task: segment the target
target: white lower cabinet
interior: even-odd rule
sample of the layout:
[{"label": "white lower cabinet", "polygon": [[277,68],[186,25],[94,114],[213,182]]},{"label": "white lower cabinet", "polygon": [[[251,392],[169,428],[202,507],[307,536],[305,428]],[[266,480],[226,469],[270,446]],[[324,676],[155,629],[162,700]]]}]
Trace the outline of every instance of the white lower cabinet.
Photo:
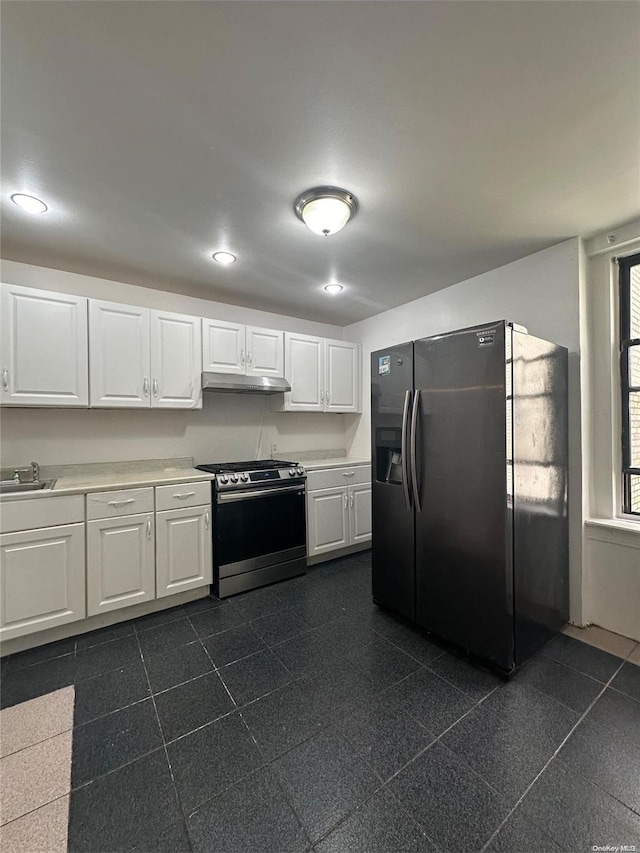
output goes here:
[{"label": "white lower cabinet", "polygon": [[2,504],[0,536],[0,641],[8,640],[145,602],[209,586],[212,582],[212,537],[211,484],[205,481],[97,492],[80,495],[6,502]]},{"label": "white lower cabinet", "polygon": [[73,523],[0,535],[0,560],[2,592],[0,608],[0,637],[4,641],[85,618],[85,523]]},{"label": "white lower cabinet", "polygon": [[308,473],[307,490],[308,557],[314,557],[347,547],[368,542],[371,538],[371,497],[370,466],[363,465],[350,468],[325,469]]},{"label": "white lower cabinet", "polygon": [[349,518],[350,544],[355,544],[371,540],[372,530],[372,491],[371,484],[361,484],[363,485],[350,486],[348,490],[349,494]]},{"label": "white lower cabinet", "polygon": [[348,487],[344,487],[317,491],[308,493],[307,499],[308,517],[308,556],[312,557],[333,550],[345,547],[349,544]]},{"label": "white lower cabinet", "polygon": [[95,520],[87,523],[87,615],[90,616],[155,599],[155,554],[154,513]]},{"label": "white lower cabinet", "polygon": [[210,584],[212,580],[212,555],[211,510],[208,505],[191,508],[183,508],[157,512],[156,517],[156,562],[157,594],[158,598]]}]

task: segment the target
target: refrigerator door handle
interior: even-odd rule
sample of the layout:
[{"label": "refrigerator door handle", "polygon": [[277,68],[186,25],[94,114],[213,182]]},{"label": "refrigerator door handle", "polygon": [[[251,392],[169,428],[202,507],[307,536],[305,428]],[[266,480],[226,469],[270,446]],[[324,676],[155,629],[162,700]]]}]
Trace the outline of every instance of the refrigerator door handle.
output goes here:
[{"label": "refrigerator door handle", "polygon": [[411,500],[409,482],[409,468],[407,459],[409,448],[408,436],[409,416],[409,411],[411,396],[411,391],[407,390],[405,393],[405,397],[402,421],[401,452],[403,486],[406,508],[411,509]]},{"label": "refrigerator door handle", "polygon": [[416,389],[413,403],[413,407],[411,419],[411,474],[413,493],[416,508],[418,512],[421,512],[421,507],[418,483],[417,468],[417,424],[418,420],[419,404],[421,391]]}]

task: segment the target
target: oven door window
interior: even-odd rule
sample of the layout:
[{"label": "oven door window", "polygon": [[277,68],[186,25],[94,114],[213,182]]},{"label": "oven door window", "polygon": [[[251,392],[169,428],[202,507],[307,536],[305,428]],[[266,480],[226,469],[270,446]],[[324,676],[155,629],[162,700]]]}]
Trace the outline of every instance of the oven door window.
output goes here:
[{"label": "oven door window", "polygon": [[215,543],[215,563],[220,566],[304,546],[306,541],[305,493],[279,491],[275,489],[266,496],[218,504],[216,508]]}]

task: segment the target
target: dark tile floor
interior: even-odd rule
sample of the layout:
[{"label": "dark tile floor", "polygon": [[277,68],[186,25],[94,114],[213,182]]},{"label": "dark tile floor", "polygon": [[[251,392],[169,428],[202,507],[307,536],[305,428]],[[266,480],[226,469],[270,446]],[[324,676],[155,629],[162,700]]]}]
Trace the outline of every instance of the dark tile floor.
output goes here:
[{"label": "dark tile floor", "polygon": [[221,602],[211,598],[18,655],[3,662],[2,701],[5,707],[73,683],[76,689],[69,836],[70,851],[216,851],[220,853],[282,853],[311,850],[321,853],[412,853],[484,850],[523,853],[590,851],[597,845],[640,845],[640,667],[561,635],[508,683],[371,604],[369,557],[367,553],[311,569],[306,576]]}]

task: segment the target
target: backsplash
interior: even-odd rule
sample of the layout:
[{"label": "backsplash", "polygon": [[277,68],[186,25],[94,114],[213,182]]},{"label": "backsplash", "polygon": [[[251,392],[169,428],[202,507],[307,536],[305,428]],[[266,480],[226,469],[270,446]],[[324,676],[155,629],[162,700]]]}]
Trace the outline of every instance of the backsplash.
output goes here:
[{"label": "backsplash", "polygon": [[9,468],[26,465],[33,459],[45,466],[192,456],[196,463],[277,457],[283,454],[295,455],[314,447],[321,447],[334,455],[345,448],[345,424],[351,422],[355,416],[324,413],[281,413],[271,411],[271,398],[246,395],[205,394],[202,410],[191,411],[5,408],[1,411],[2,435],[0,466]]},{"label": "backsplash", "polygon": [[295,451],[296,455],[296,461],[305,462],[316,461],[326,459],[332,459],[346,457],[346,450],[344,448],[340,449],[310,450],[304,451]]}]

